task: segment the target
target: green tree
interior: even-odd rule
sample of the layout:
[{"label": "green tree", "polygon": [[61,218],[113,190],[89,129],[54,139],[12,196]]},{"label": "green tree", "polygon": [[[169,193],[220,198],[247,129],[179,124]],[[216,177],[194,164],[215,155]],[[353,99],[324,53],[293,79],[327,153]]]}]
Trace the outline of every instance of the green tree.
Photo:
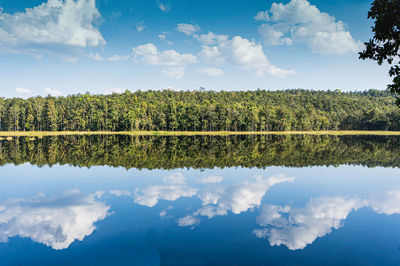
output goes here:
[{"label": "green tree", "polygon": [[[366,47],[364,51],[360,53],[360,59],[371,59],[376,61],[380,66],[384,61],[392,65],[389,71],[389,75],[393,78],[393,83],[387,86],[391,91],[400,95],[400,68],[398,58],[400,55],[399,51],[400,43],[400,0],[376,0],[372,3],[372,7],[368,13],[368,18],[375,19],[375,24],[372,28],[374,35],[372,39],[365,43]],[[400,105],[400,99],[396,102]]]}]

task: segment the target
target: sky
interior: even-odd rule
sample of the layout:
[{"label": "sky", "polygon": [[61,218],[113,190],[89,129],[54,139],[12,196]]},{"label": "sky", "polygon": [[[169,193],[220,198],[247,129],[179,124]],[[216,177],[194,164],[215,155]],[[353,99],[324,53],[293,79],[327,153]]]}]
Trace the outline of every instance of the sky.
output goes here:
[{"label": "sky", "polygon": [[320,90],[337,89],[344,91],[375,89],[385,89],[390,80],[387,73],[389,66],[378,66],[375,62],[358,60],[358,53],[372,36],[371,27],[374,23],[366,17],[372,1],[362,0],[230,0],[117,0],[0,0],[0,97],[29,97],[39,95],[63,96],[80,93],[103,94],[117,92],[154,89],[195,90],[202,88],[213,90],[252,90],[261,89],[274,90],[296,88]]}]

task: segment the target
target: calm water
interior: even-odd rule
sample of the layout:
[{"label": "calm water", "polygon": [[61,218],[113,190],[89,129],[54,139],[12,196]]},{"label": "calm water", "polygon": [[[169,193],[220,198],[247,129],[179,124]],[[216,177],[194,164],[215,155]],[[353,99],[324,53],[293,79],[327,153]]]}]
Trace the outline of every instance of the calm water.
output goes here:
[{"label": "calm water", "polygon": [[0,265],[400,265],[400,137],[334,137],[320,136],[218,137],[106,137],[64,137],[30,140],[23,138],[0,142]]}]

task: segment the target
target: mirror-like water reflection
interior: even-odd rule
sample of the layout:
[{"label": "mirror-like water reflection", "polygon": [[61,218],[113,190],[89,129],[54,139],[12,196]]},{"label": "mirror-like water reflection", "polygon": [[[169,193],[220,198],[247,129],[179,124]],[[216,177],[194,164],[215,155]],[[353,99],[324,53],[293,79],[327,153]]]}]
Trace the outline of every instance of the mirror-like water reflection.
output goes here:
[{"label": "mirror-like water reflection", "polygon": [[[396,265],[400,264],[400,181],[398,171],[397,143],[400,139],[395,137],[299,137],[267,139],[261,138],[174,138],[175,146],[169,138],[117,138],[114,152],[103,147],[112,147],[114,138],[46,138],[33,141],[22,139],[2,142],[1,152],[3,165],[0,169],[0,265],[117,265],[225,265],[289,265],[335,265],[342,264],[363,265],[367,264]],[[196,142],[209,141],[196,146],[198,150],[186,151],[185,142],[190,146]],[[80,164],[78,158],[87,153],[93,155]],[[155,158],[157,150],[161,160],[152,164],[150,158]],[[119,160],[112,164],[105,163],[113,158]],[[222,162],[215,162],[210,159],[221,158]],[[207,158],[207,147],[214,147],[209,153]],[[245,156],[243,149],[249,152],[249,158]],[[301,156],[302,151],[312,151]]]},{"label": "mirror-like water reflection", "polygon": [[102,165],[127,168],[152,169],[196,168],[233,167],[237,166],[248,167],[257,167],[280,166],[296,167],[350,164],[370,166],[400,167],[400,138],[395,136],[329,136],[291,135],[241,136],[185,136],[181,137],[169,136],[160,137],[154,136],[108,136],[66,136],[38,138],[34,139],[26,138],[17,138],[0,141],[0,165],[9,163],[20,164],[27,162],[40,166],[57,164],[89,167],[97,165]]}]

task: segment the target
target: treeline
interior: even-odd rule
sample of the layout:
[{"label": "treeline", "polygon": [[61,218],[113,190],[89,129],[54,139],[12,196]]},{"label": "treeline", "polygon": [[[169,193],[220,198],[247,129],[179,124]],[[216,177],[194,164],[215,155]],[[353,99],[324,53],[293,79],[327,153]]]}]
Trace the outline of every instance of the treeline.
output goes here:
[{"label": "treeline", "polygon": [[188,136],[184,137],[170,136],[147,136],[107,135],[105,136],[70,136],[48,137],[31,139],[23,137],[0,141],[0,165],[11,163],[18,165],[28,163],[40,166],[61,164],[83,167],[100,166],[106,166],[143,169],[208,168],[241,167],[251,167],[264,168],[270,166],[303,167],[312,166],[336,166],[344,164],[357,165],[372,167],[400,167],[400,137],[394,136],[340,136],[280,135],[238,136]]},{"label": "treeline", "polygon": [[27,99],[15,98],[8,99],[0,98],[0,131],[121,131],[144,130],[189,131],[271,131],[296,130],[400,130],[400,110],[395,104],[395,98],[390,92],[373,90],[363,92],[315,91],[300,90],[270,91],[259,90],[255,91],[216,92],[212,91],[178,91],[165,90],[161,91],[141,91],[133,92],[127,91],[123,94],[101,95],[80,94],[64,97],[36,97]]}]

